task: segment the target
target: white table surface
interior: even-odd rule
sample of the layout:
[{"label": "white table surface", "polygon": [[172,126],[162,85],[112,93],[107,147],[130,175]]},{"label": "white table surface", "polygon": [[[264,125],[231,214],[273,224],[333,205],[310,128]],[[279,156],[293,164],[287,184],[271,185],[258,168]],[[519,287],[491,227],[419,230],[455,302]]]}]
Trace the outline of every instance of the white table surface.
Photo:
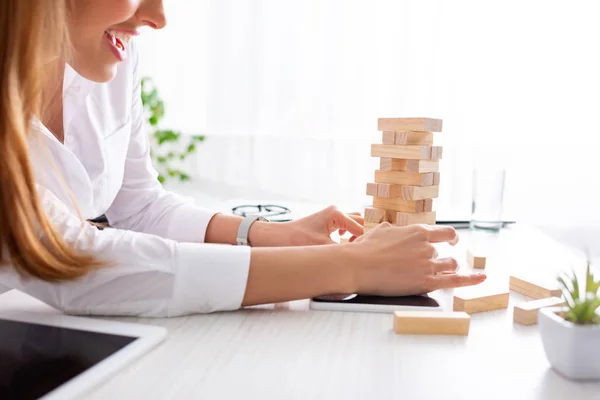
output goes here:
[{"label": "white table surface", "polygon": [[[170,335],[163,344],[91,393],[88,399],[428,399],[600,399],[600,383],[582,383],[566,380],[551,369],[545,357],[537,326],[523,327],[512,323],[512,305],[528,299],[511,292],[509,309],[473,314],[469,337],[396,335],[392,330],[392,317],[388,314],[330,312],[309,310],[307,301],[278,304],[234,312],[163,319],[116,318],[120,320],[165,326]],[[488,250],[488,285],[506,285],[510,272],[527,271],[552,279],[558,271],[575,267],[581,269],[585,265],[567,249],[532,228],[516,227],[494,235],[474,235],[461,230],[461,241],[455,249],[441,248],[459,258],[463,272],[468,270],[464,255],[467,243],[474,243]],[[57,312],[19,292],[11,291],[0,296],[0,311],[14,308],[52,312]],[[453,290],[435,293],[445,306],[449,306]]]}]

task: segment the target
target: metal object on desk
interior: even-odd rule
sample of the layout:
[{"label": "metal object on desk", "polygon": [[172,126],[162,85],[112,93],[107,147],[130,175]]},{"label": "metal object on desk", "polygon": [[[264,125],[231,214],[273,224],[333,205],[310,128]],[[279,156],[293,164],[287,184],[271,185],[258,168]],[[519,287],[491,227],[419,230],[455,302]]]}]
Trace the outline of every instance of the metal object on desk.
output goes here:
[{"label": "metal object on desk", "polygon": [[[467,229],[471,228],[471,223],[470,221],[462,220],[440,220],[436,221],[437,226],[438,225],[448,225],[453,227],[456,229]],[[501,227],[504,228],[516,223],[515,221],[501,221]]]},{"label": "metal object on desk", "polygon": [[261,204],[255,205],[240,205],[232,208],[232,213],[241,217],[254,216],[259,216],[267,218],[272,222],[288,222],[292,220],[290,217],[291,211],[290,209],[284,206],[269,204],[265,205]]}]

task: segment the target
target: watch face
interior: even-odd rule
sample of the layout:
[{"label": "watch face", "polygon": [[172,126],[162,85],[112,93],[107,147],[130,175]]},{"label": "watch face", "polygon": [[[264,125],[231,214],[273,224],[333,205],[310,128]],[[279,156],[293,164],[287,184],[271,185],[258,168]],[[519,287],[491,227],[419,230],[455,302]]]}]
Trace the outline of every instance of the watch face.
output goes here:
[{"label": "watch face", "polygon": [[291,212],[289,208],[277,205],[241,205],[233,208],[232,211],[234,215],[243,216],[241,217],[255,216],[262,217],[261,221],[282,222],[286,222],[291,221],[290,214]]}]

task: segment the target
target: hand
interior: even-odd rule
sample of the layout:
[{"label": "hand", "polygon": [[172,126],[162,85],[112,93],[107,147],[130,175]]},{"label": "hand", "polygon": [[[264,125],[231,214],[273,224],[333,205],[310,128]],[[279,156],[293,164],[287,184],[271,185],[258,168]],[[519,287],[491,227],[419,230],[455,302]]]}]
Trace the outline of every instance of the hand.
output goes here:
[{"label": "hand", "polygon": [[438,259],[436,250],[432,243],[447,242],[454,246],[458,241],[458,235],[452,227],[443,226],[414,225],[406,227],[393,226],[388,223],[383,223],[356,239],[352,245],[347,247],[356,251],[356,257],[363,259],[355,266],[354,285],[355,293],[391,296],[413,295],[427,293],[439,289],[473,285],[483,282],[486,278],[485,274],[463,275],[457,275],[458,263],[454,258],[446,258]]},{"label": "hand", "polygon": [[[330,234],[338,230],[341,236],[347,231],[351,232],[354,238],[363,234],[363,230],[364,220],[360,213],[353,213],[345,214],[333,205],[323,210],[309,216],[294,221],[282,223],[269,223],[257,225],[257,229],[253,233],[254,227],[252,228],[250,233],[256,236],[260,246],[301,246],[331,244],[336,243],[330,238]],[[255,243],[254,239],[250,238],[252,243]]]}]

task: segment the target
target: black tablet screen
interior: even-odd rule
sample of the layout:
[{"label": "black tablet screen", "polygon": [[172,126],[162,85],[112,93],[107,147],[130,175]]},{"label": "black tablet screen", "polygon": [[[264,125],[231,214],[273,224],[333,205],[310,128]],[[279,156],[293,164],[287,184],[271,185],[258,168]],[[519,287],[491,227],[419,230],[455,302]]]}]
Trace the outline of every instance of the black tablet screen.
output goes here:
[{"label": "black tablet screen", "polygon": [[342,294],[344,295],[334,295],[322,296],[312,299],[316,302],[327,303],[364,304],[377,305],[407,306],[422,307],[439,307],[439,303],[434,299],[426,295],[405,296],[397,297],[373,296],[351,294],[353,295]]},{"label": "black tablet screen", "polygon": [[123,348],[138,338],[100,333],[0,319],[0,399],[36,399],[48,393]]}]

